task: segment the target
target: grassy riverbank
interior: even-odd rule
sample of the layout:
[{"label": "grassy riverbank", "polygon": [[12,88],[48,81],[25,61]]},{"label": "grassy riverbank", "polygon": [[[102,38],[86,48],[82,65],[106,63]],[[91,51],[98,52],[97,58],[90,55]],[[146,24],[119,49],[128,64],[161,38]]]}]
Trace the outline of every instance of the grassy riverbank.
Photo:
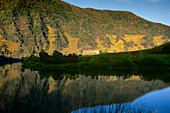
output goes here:
[{"label": "grassy riverbank", "polygon": [[24,60],[23,64],[25,68],[28,68],[33,70],[37,70],[45,68],[46,69],[50,69],[69,70],[95,70],[93,71],[102,70],[122,70],[141,69],[147,70],[154,69],[158,69],[160,70],[165,69],[169,69],[170,65],[170,43],[167,43],[160,46],[150,49],[146,50],[134,51],[130,52],[110,53],[105,53],[97,55],[78,56],[74,54],[64,55],[61,53],[57,51],[55,51],[52,55],[48,55],[45,51],[42,51],[39,55],[39,57],[33,56],[33,55],[29,57],[30,58]]}]

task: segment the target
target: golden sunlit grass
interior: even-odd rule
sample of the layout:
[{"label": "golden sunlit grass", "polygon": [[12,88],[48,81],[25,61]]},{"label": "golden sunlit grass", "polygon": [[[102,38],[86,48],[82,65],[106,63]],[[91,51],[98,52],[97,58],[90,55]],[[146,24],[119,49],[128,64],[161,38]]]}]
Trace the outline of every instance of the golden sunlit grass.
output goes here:
[{"label": "golden sunlit grass", "polygon": [[125,37],[122,37],[127,43],[131,41],[132,41],[136,44],[140,44],[142,40],[142,38],[146,35],[126,35],[125,33]]},{"label": "golden sunlit grass", "polygon": [[[156,36],[158,37],[153,37],[153,40],[154,44],[158,46],[164,43],[167,39],[163,39],[162,40],[163,36]],[[170,39],[167,40],[170,41]]]},{"label": "golden sunlit grass", "polygon": [[143,49],[147,49],[145,47],[140,44],[136,46],[135,45],[132,47],[127,47],[128,49],[128,51],[134,51]]},{"label": "golden sunlit grass", "polygon": [[65,33],[65,35],[67,38],[69,42],[68,48],[63,48],[62,52],[67,54],[72,53],[78,53],[81,48],[78,49],[77,43],[78,43],[79,38],[75,38],[71,37],[68,33]]},{"label": "golden sunlit grass", "polygon": [[8,41],[6,45],[8,45],[8,49],[11,51],[14,51],[19,50],[20,46],[20,43],[16,43],[16,42],[9,41],[9,43]]},{"label": "golden sunlit grass", "polygon": [[[125,37],[122,37],[127,43],[132,42],[134,43],[130,46],[132,47],[127,47],[128,51],[137,51],[135,50],[147,49],[142,45],[140,44],[145,43],[147,43],[145,42],[147,41],[142,38],[146,35],[126,35],[125,33]],[[98,39],[97,43],[98,41],[98,45],[100,49],[101,50],[107,50],[109,52],[119,52],[124,51],[124,46],[125,48],[124,41],[120,39],[117,43],[116,40],[117,36],[113,35],[110,35],[106,34],[107,37],[110,37],[110,40],[113,45],[112,44],[110,48],[103,47],[103,44],[102,46],[103,41],[99,41]],[[153,41],[155,45],[160,45],[164,43],[164,42],[168,40],[166,39],[162,39],[163,36],[156,36],[158,37],[153,37]],[[150,45],[148,45],[147,48],[150,48]]]},{"label": "golden sunlit grass", "polygon": [[99,39],[97,39],[96,43],[97,41],[98,45],[99,50],[100,50],[104,51],[108,49],[102,45],[104,42],[105,41],[102,41]]},{"label": "golden sunlit grass", "polygon": [[[50,46],[48,51],[47,52],[48,54],[52,54],[54,50],[55,51],[57,47],[57,45],[55,43],[56,39],[55,36],[55,32],[56,30],[50,26],[48,24],[47,27],[49,31],[48,39],[50,43]],[[45,51],[45,48],[44,49]]]},{"label": "golden sunlit grass", "polygon": [[115,52],[124,51],[124,46],[125,48],[124,42],[121,40],[120,39],[117,43],[116,40],[117,36],[113,35],[112,36],[107,34],[105,35],[108,37],[110,37],[111,43],[114,45],[110,45],[111,47],[110,48],[104,47],[102,44],[105,42],[103,41],[97,40],[98,45],[100,50],[105,51],[111,52]]},{"label": "golden sunlit grass", "polygon": [[122,51],[124,51],[124,46],[125,48],[124,42],[121,40],[120,40],[117,42],[113,44],[115,45],[111,45],[112,50],[117,52]]},{"label": "golden sunlit grass", "polygon": [[[15,51],[19,50],[20,46],[20,43],[18,42],[13,42],[10,40],[3,39],[2,35],[0,35],[0,46],[5,45],[6,45],[8,50],[12,52],[11,56],[12,55],[15,55],[16,54]],[[1,50],[0,51],[5,51],[5,47],[1,47]]]},{"label": "golden sunlit grass", "polygon": [[[109,52],[120,52],[125,50],[125,45],[123,40],[119,39],[119,40],[117,43],[116,40],[117,36],[115,35],[110,35],[106,34],[106,36],[110,38],[110,40],[113,45],[109,45],[112,47],[108,48],[107,48],[102,45],[104,42],[105,41],[100,41],[99,39],[97,40],[98,46],[100,50],[105,51],[107,50]],[[145,47],[140,44],[144,41],[143,40],[142,38],[146,35],[124,35],[126,36],[122,38],[128,43],[131,41],[135,43],[134,44],[138,45],[136,46],[133,45],[133,47],[128,47],[128,50],[131,51],[142,49],[145,49]]]},{"label": "golden sunlit grass", "polygon": [[127,47],[128,49],[128,51],[134,51],[142,49],[145,49],[145,47],[140,44],[146,41],[143,39],[142,38],[146,35],[126,35],[125,33],[125,37],[122,37],[127,43],[132,42],[136,45],[132,45],[132,47]]}]

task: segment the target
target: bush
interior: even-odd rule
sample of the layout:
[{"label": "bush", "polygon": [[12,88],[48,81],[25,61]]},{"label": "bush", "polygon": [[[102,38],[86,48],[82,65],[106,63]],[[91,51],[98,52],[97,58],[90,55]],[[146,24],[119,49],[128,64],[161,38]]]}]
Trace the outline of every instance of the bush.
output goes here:
[{"label": "bush", "polygon": [[92,69],[93,68],[102,68],[102,64],[101,60],[92,59],[88,62]]},{"label": "bush", "polygon": [[39,58],[41,62],[47,63],[49,61],[47,60],[49,56],[45,51],[41,51],[39,54],[40,58]]},{"label": "bush", "polygon": [[85,68],[83,67],[87,66],[87,62],[85,61],[81,61],[78,65],[79,68]]},{"label": "bush", "polygon": [[110,63],[111,63],[112,67],[128,67],[129,68],[134,66],[134,63],[130,60],[127,58],[121,58],[123,59],[118,59],[116,60],[112,59]]},{"label": "bush", "polygon": [[79,59],[77,58],[79,58],[76,54],[72,53],[74,54],[69,54],[67,57],[66,55],[64,59],[65,63],[78,63]]},{"label": "bush", "polygon": [[64,58],[63,54],[57,51],[54,51],[51,58],[52,62],[55,64],[63,63]]},{"label": "bush", "polygon": [[148,67],[165,67],[165,63],[164,59],[154,56],[147,56],[145,57],[139,61],[139,66],[147,68]]}]

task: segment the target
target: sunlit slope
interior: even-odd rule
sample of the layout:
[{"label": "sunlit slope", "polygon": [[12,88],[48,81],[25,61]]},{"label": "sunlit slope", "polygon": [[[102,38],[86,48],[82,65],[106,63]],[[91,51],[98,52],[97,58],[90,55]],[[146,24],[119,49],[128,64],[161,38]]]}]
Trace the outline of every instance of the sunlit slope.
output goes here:
[{"label": "sunlit slope", "polygon": [[1,0],[0,13],[0,55],[10,56],[15,57],[26,57],[32,54],[38,55],[40,51],[44,50],[50,54],[57,50],[66,54],[72,53],[76,53],[80,54],[85,50],[87,51],[98,50],[110,52],[127,51],[137,50],[142,49],[149,48],[160,45],[164,43],[169,41],[170,37],[170,27],[168,26],[148,21],[130,12],[123,11],[98,10],[87,8],[83,9],[69,4],[60,0],[30,0],[32,1],[19,0],[3,1]]},{"label": "sunlit slope", "polygon": [[77,43],[78,45],[78,41],[79,39],[78,38],[74,38],[69,35],[70,34],[65,34],[67,38],[69,43],[67,48],[63,48],[62,52],[65,54],[78,53],[80,53],[81,48],[78,48]]},{"label": "sunlit slope", "polygon": [[146,35],[126,35],[126,34],[119,39],[118,40],[116,35],[108,35],[106,34],[107,37],[109,37],[110,43],[110,47],[105,47],[104,42],[104,41],[97,40],[98,45],[98,49],[103,51],[112,52],[116,52],[129,51],[133,51],[140,50],[153,47],[156,46],[158,46],[166,42],[169,42],[170,40],[170,39],[164,39],[163,36],[152,37],[154,38],[151,41],[146,39]]}]

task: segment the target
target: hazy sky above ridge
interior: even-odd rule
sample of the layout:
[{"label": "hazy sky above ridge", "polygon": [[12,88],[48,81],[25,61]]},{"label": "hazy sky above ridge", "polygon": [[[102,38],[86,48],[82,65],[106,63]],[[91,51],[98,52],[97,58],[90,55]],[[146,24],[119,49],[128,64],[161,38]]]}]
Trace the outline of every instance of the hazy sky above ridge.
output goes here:
[{"label": "hazy sky above ridge", "polygon": [[147,20],[154,22],[165,24],[170,26],[170,0],[62,0],[76,6],[84,8],[89,8],[102,9],[115,10],[128,11],[132,12],[137,15]]}]

